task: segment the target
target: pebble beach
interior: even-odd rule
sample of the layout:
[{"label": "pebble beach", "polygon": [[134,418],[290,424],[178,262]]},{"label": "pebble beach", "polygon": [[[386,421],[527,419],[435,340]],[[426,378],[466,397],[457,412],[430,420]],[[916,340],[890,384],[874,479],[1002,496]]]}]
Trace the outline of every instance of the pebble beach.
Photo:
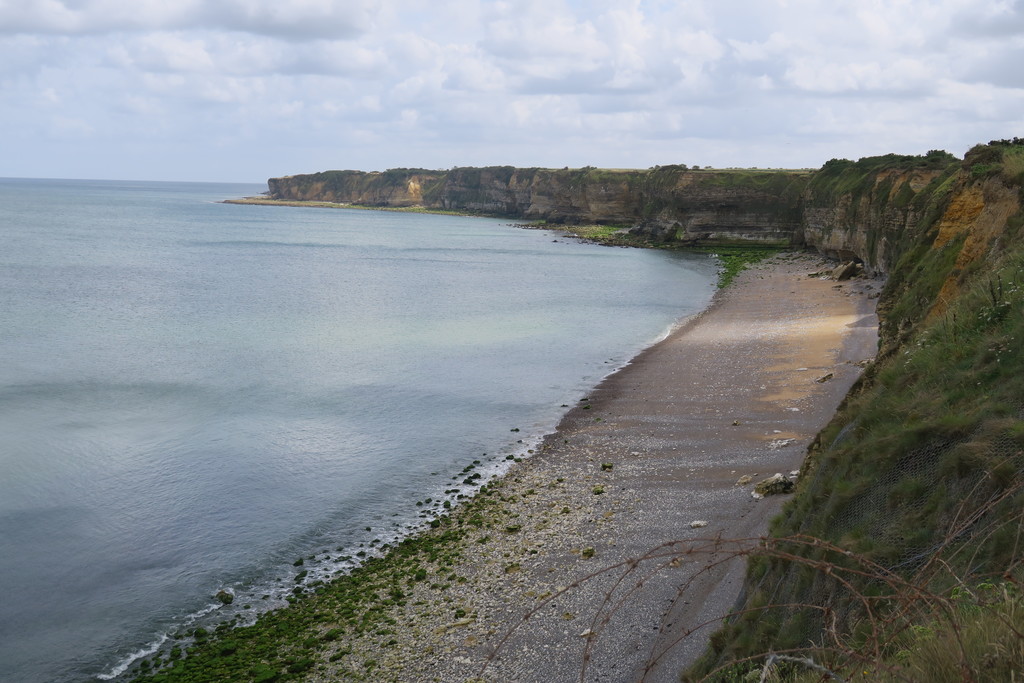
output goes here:
[{"label": "pebble beach", "polygon": [[486,487],[486,502],[452,514],[473,515],[470,531],[457,540],[458,565],[435,570],[453,580],[416,582],[400,605],[389,607],[395,635],[388,640],[368,632],[335,642],[333,664],[311,676],[310,681],[342,680],[369,661],[372,680],[417,681],[673,681],[699,655],[721,617],[728,613],[740,593],[744,568],[740,541],[764,535],[787,495],[760,497],[753,491],[756,482],[778,473],[795,480],[808,447],[876,351],[875,301],[882,282],[865,278],[837,282],[824,276],[835,265],[807,254],[783,254],[749,268],[717,295],[711,306],[603,381],[588,397],[569,409],[556,431],[531,455]]}]

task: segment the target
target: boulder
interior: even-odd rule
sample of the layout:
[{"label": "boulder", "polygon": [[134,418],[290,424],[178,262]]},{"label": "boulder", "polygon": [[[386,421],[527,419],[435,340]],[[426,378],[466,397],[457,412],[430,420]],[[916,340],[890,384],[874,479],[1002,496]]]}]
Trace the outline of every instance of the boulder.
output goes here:
[{"label": "boulder", "polygon": [[764,496],[773,495],[786,494],[792,492],[794,485],[792,481],[780,473],[778,473],[759,482],[755,486],[754,491]]},{"label": "boulder", "polygon": [[856,275],[861,267],[860,264],[853,261],[849,261],[837,266],[832,272],[831,279],[841,282],[847,280]]},{"label": "boulder", "polygon": [[232,603],[234,599],[234,594],[224,589],[218,591],[215,598],[223,604],[228,605]]}]

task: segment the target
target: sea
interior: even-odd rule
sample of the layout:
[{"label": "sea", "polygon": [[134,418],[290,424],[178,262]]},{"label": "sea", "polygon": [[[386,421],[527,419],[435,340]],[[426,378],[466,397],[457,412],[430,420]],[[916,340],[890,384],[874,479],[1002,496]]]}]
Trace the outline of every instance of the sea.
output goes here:
[{"label": "sea", "polygon": [[[410,533],[533,450],[567,410],[607,376],[710,302],[718,268],[711,256],[591,245],[553,231],[515,228],[508,220],[380,211],[226,204],[222,200],[258,194],[264,185],[0,178],[0,681],[57,683],[125,679],[139,659],[157,650],[170,635],[213,620],[246,619],[283,604],[302,557],[308,582],[327,579]],[[230,606],[215,598],[222,591],[234,597]],[[482,476],[466,485],[467,470]]]}]

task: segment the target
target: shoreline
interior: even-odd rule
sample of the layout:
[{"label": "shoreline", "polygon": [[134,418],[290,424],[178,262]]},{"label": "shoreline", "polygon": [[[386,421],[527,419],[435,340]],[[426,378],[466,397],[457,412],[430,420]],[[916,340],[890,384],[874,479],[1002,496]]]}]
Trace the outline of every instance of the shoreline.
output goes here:
[{"label": "shoreline", "polygon": [[[880,284],[866,279],[839,284],[807,276],[822,269],[823,258],[785,253],[747,268],[732,286],[718,291],[708,308],[675,326],[666,336],[602,379],[590,395],[566,412],[531,457],[517,461],[499,478],[490,480],[478,493],[381,557],[298,598],[288,607],[264,615],[250,635],[307,663],[306,680],[326,681],[360,677],[399,681],[523,681],[580,680],[609,681],[631,680],[672,681],[700,654],[715,625],[686,638],[688,628],[726,614],[737,598],[746,563],[736,559],[707,572],[704,565],[720,557],[721,539],[760,537],[782,504],[778,497],[756,501],[736,480],[798,469],[811,440],[830,418],[861,370],[856,363],[874,355],[877,322],[871,295]],[[636,562],[658,547],[657,556]],[[281,631],[295,633],[282,643]]]},{"label": "shoreline", "polygon": [[[857,364],[873,356],[877,337],[872,294],[880,284],[866,279],[841,284],[807,276],[822,269],[822,258],[784,255],[747,269],[734,285],[719,291],[709,306],[605,378],[580,405],[570,408],[536,454],[511,468],[495,486],[503,508],[487,520],[475,541],[467,538],[465,555],[457,563],[467,582],[439,590],[421,586],[410,598],[432,608],[402,611],[399,623],[420,624],[387,648],[365,641],[363,655],[374,663],[380,680],[499,681],[576,680],[586,660],[593,680],[636,680],[643,677],[649,654],[670,645],[643,680],[671,681],[701,653],[714,626],[674,644],[690,626],[725,615],[738,597],[746,562],[734,561],[715,573],[677,572],[679,556],[662,557],[637,570],[629,562],[680,538],[703,549],[702,561],[712,558],[718,538],[751,538],[763,535],[785,496],[755,501],[749,493],[758,479],[800,468],[808,444],[825,425],[862,370]],[[643,579],[645,590],[619,595],[615,590],[637,579]],[[743,375],[758,372],[765,383],[750,387]],[[309,680],[330,680],[346,669],[339,667]],[[678,585],[694,580],[685,599],[677,600]],[[749,485],[736,486],[743,476],[753,477]]]},{"label": "shoreline", "polygon": [[[459,597],[444,596],[475,620],[382,653],[379,672],[403,680],[465,681],[481,674],[484,681],[577,680],[586,661],[586,680],[673,681],[701,652],[715,625],[686,638],[689,628],[727,614],[739,594],[746,562],[732,560],[707,573],[705,565],[721,559],[719,540],[761,537],[786,496],[756,500],[749,495],[754,483],[775,473],[798,470],[811,440],[824,427],[861,371],[859,363],[874,355],[877,322],[871,295],[878,283],[863,280],[839,284],[807,276],[822,269],[820,258],[783,256],[745,270],[733,286],[719,291],[710,306],[602,381],[582,404],[570,409],[536,455],[504,474],[502,499],[517,530],[472,551],[460,564],[473,566],[472,583]],[[634,563],[659,547],[661,551],[647,562]],[[689,582],[687,594],[679,598],[678,587]],[[736,485],[746,475],[752,482]]]}]

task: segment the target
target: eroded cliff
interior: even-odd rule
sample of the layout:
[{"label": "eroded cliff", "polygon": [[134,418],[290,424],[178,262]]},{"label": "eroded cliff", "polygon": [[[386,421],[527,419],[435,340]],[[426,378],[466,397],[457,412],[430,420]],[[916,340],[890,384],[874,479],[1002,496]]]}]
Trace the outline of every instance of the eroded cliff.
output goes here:
[{"label": "eroded cliff", "polygon": [[558,224],[590,223],[621,226],[653,241],[715,244],[737,242],[792,244],[800,239],[802,195],[812,174],[805,171],[719,171],[688,169],[684,166],[664,166],[646,170],[560,169],[498,167],[456,168],[449,171],[398,169],[381,173],[334,171],[269,179],[269,197],[289,201],[321,201],[384,207],[421,206],[425,208],[462,211]]},{"label": "eroded cliff", "polygon": [[296,201],[327,202],[375,206],[406,207],[423,205],[424,189],[429,190],[444,176],[443,172],[414,169],[394,169],[379,173],[370,173],[358,171],[327,171],[316,173],[268,179],[268,197]]},{"label": "eroded cliff", "polygon": [[901,241],[934,216],[936,198],[942,198],[957,167],[955,156],[935,150],[924,156],[891,155],[851,161],[834,159],[817,171],[718,170],[692,169],[678,165],[639,170],[514,168],[510,166],[443,170],[395,169],[384,172],[334,171],[269,179],[269,197],[286,201],[312,201],[380,207],[415,207],[468,212],[559,224],[592,224],[620,226],[637,238],[654,243],[708,245],[755,243],[759,244],[811,246],[832,257],[863,262],[870,271],[888,273],[899,252]]}]

